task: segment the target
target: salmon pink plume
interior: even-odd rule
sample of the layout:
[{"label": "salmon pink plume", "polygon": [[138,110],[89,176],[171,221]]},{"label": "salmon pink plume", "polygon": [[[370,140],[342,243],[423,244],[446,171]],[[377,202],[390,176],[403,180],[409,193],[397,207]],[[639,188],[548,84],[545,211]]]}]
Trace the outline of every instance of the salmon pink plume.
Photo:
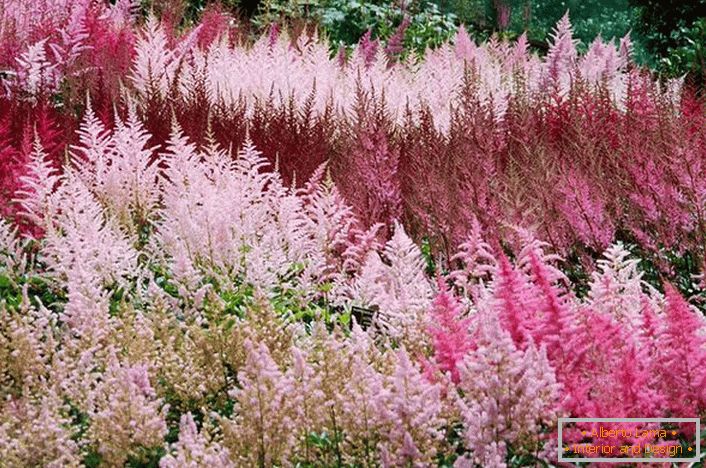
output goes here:
[{"label": "salmon pink plume", "polygon": [[461,305],[450,290],[442,278],[438,278],[437,282],[439,291],[431,304],[429,315],[429,333],[432,337],[433,355],[433,364],[443,373],[449,373],[453,383],[459,383],[459,373],[458,366],[463,360],[466,354],[475,347],[471,336],[471,327],[472,319],[465,316]]}]

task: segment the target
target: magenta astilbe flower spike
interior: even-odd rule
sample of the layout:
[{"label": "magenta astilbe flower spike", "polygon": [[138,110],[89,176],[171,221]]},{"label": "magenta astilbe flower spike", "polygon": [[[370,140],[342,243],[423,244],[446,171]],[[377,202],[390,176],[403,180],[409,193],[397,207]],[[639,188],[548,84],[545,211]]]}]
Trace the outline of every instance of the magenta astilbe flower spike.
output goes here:
[{"label": "magenta astilbe flower spike", "polygon": [[663,391],[667,399],[667,405],[673,414],[683,414],[685,418],[698,416],[706,407],[706,338],[704,334],[706,327],[702,314],[694,311],[672,284],[665,283],[666,310],[662,334],[659,341],[662,355],[658,363],[664,374],[663,383]]},{"label": "magenta astilbe flower spike", "polygon": [[431,305],[429,313],[429,332],[432,337],[432,342],[434,353],[433,358],[436,365],[441,372],[450,374],[452,382],[459,383],[458,365],[464,358],[467,353],[474,348],[470,329],[472,321],[471,317],[464,317],[462,307],[448,287],[443,279],[439,278],[437,282],[439,291]]}]

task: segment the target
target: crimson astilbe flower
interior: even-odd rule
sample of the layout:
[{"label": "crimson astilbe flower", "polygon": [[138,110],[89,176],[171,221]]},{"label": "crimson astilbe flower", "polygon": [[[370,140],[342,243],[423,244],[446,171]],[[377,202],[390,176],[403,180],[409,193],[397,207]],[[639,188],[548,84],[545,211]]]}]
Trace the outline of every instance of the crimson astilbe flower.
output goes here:
[{"label": "crimson astilbe flower", "polygon": [[349,130],[349,144],[344,153],[336,156],[333,162],[333,168],[341,177],[334,177],[341,188],[344,196],[355,208],[357,217],[368,227],[380,221],[386,228],[381,234],[384,239],[388,237],[389,229],[395,221],[400,220],[402,213],[402,198],[400,182],[398,173],[400,154],[394,140],[393,126],[385,106],[385,98],[367,94],[360,87],[357,92],[357,101],[355,105],[356,119]]},{"label": "crimson astilbe flower", "polygon": [[379,46],[379,42],[377,39],[373,40],[372,37],[372,32],[369,28],[364,35],[360,39],[356,52],[362,59],[366,67],[368,67],[376,60]]},{"label": "crimson astilbe flower", "polygon": [[[504,466],[509,445],[517,449],[517,443],[529,436],[536,436],[544,424],[552,424],[556,413],[559,386],[543,347],[539,350],[532,344],[524,351],[518,349],[510,336],[502,327],[498,316],[491,310],[482,310],[477,317],[478,327],[477,348],[469,353],[460,366],[460,378],[459,389],[463,392],[457,401],[464,423],[463,444],[472,453],[460,461],[463,465]],[[541,443],[535,439],[535,447],[526,447],[530,452]]]},{"label": "crimson astilbe flower", "polygon": [[577,240],[599,251],[607,247],[614,238],[615,228],[607,211],[605,201],[598,190],[592,190],[588,180],[578,172],[571,169],[559,185],[557,195],[559,208],[567,223],[574,230],[574,235],[570,237],[571,241]]},{"label": "crimson astilbe flower", "polygon": [[457,384],[459,380],[459,373],[458,366],[468,352],[475,347],[471,335],[471,328],[472,318],[464,317],[463,308],[443,280],[438,279],[439,291],[431,305],[429,313],[430,323],[428,327],[428,331],[432,338],[432,344],[434,352],[433,359],[434,363],[442,373],[450,373],[451,381]]},{"label": "crimson astilbe flower", "polygon": [[230,468],[236,466],[229,456],[228,450],[224,448],[209,434],[203,429],[199,431],[191,413],[187,413],[181,416],[179,427],[179,437],[176,443],[170,445],[170,453],[161,459],[159,463],[160,468],[198,468],[204,466],[219,468]]},{"label": "crimson astilbe flower", "polygon": [[395,31],[395,33],[389,38],[385,47],[385,51],[388,57],[391,61],[397,58],[404,50],[404,39],[405,33],[411,22],[409,16],[405,15],[402,21]]}]

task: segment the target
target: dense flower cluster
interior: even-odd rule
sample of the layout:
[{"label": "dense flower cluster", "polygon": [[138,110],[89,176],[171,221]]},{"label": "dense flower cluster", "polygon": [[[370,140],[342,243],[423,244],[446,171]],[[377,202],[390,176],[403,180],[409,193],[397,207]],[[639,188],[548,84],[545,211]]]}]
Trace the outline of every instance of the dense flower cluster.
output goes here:
[{"label": "dense flower cluster", "polygon": [[[23,240],[9,223],[0,224],[1,327],[0,332],[0,457],[17,465],[73,466],[100,462],[108,466],[157,461],[163,466],[266,466],[297,463],[336,464],[428,465],[445,459],[461,466],[504,466],[509,453],[550,460],[556,456],[551,444],[558,416],[700,416],[706,409],[706,322],[668,283],[664,295],[642,282],[638,264],[619,243],[609,248],[592,278],[586,298],[575,296],[543,243],[528,238],[513,261],[476,236],[459,250],[460,269],[430,281],[421,252],[398,223],[384,245],[358,221],[322,168],[302,189],[288,188],[249,141],[234,157],[214,143],[197,149],[175,123],[165,149],[153,155],[142,123],[133,109],[108,130],[89,109],[62,175],[52,168],[40,143],[36,141],[17,199],[23,217],[31,220],[42,235],[37,241]],[[375,311],[365,331],[351,314],[350,305]]]},{"label": "dense flower cluster", "polygon": [[[659,256],[666,249],[705,254],[706,122],[703,104],[678,82],[659,82],[631,63],[629,38],[616,45],[597,39],[584,54],[578,54],[567,16],[559,22],[547,57],[531,55],[524,37],[512,44],[495,39],[477,46],[461,27],[453,42],[400,62],[367,35],[353,53],[330,56],[327,43],[313,35],[290,36],[275,29],[251,44],[223,13],[211,9],[197,26],[185,32],[153,17],[141,20],[136,1],[0,0],[0,465],[35,466],[489,466],[556,463],[558,417],[700,417],[706,414],[706,320],[673,285],[644,282],[642,265],[621,239]],[[578,282],[559,255],[585,259],[591,275]],[[564,430],[564,441],[581,442],[588,425]],[[685,428],[673,442],[695,436]]]},{"label": "dense flower cluster", "polygon": [[[583,55],[578,53],[567,16],[558,23],[547,56],[542,58],[531,53],[524,36],[512,44],[495,39],[476,45],[462,27],[452,42],[401,62],[388,56],[385,48],[366,36],[352,54],[330,57],[328,44],[314,35],[289,36],[276,29],[251,44],[225,14],[211,10],[197,27],[180,32],[153,17],[140,23],[134,2],[121,1],[112,6],[90,1],[46,0],[28,10],[25,2],[7,1],[0,20],[2,104],[0,112],[0,188],[5,204],[12,200],[19,176],[24,172],[36,133],[57,169],[65,162],[65,148],[76,141],[75,130],[83,117],[88,92],[97,117],[108,127],[115,125],[116,111],[124,120],[132,105],[150,132],[150,145],[166,145],[175,119],[195,145],[216,141],[224,148],[240,148],[248,137],[283,176],[286,185],[305,183],[324,161],[343,195],[366,226],[382,223],[381,238],[390,234],[395,220],[401,221],[414,240],[427,239],[435,255],[447,261],[478,224],[488,240],[519,246],[516,227],[528,229],[566,255],[577,253],[586,261],[609,246],[616,237],[659,255],[662,249],[690,250],[703,257],[706,228],[703,211],[706,175],[702,162],[706,145],[704,105],[677,81],[659,82],[630,61],[631,45],[627,37],[614,44],[597,38]],[[11,204],[2,208],[6,215],[16,212]]]}]

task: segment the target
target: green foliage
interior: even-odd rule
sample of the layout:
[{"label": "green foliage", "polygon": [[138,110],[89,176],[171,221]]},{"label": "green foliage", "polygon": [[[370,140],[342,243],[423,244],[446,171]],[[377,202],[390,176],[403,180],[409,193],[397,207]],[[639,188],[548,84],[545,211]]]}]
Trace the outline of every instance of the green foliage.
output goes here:
[{"label": "green foliage", "polygon": [[650,64],[658,67],[661,71],[671,76],[677,76],[690,72],[702,85],[706,71],[706,67],[704,63],[704,47],[706,36],[706,0],[678,0],[666,2],[658,0],[630,0],[630,4],[635,7],[638,14],[635,29],[640,33],[640,37],[646,48],[654,57]]},{"label": "green foliage", "polygon": [[356,44],[367,31],[371,31],[373,37],[387,40],[394,34],[406,16],[412,21],[404,34],[404,45],[406,49],[421,52],[427,48],[437,46],[452,36],[456,29],[457,18],[452,12],[442,12],[436,4],[428,0],[414,0],[405,3],[380,0],[267,0],[261,4],[259,12],[253,20],[254,24],[261,28],[275,22],[292,21],[301,21],[318,24],[334,46]]}]

